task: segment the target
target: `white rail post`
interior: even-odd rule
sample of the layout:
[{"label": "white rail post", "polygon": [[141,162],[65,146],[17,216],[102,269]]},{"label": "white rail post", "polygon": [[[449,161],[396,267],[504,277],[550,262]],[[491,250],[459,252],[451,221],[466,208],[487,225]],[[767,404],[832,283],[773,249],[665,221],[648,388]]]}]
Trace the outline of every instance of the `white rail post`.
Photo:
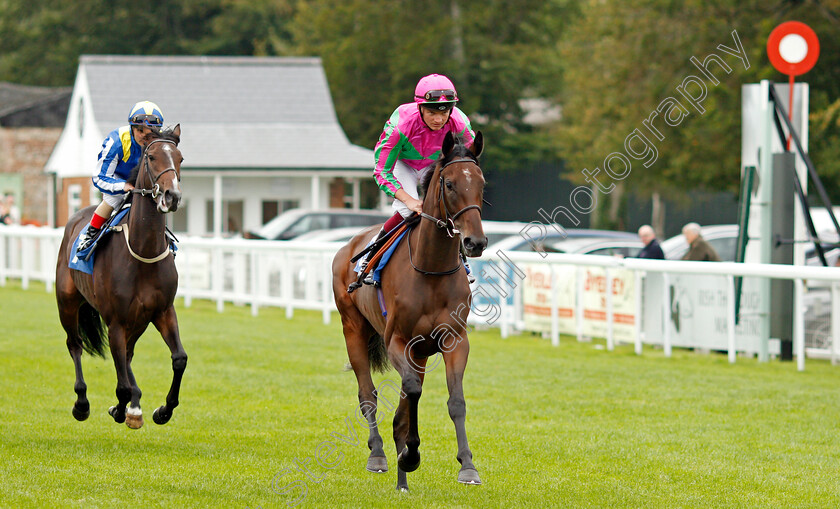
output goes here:
[{"label": "white rail post", "polygon": [[831,361],[832,365],[836,365],[837,363],[838,352],[840,352],[840,283],[833,282],[831,286]]},{"label": "white rail post", "polygon": [[805,367],[804,321],[803,306],[804,283],[802,278],[796,278],[794,281],[794,305],[793,328],[793,338],[797,359],[797,371],[804,371]]},{"label": "white rail post", "polygon": [[553,264],[549,264],[550,274],[550,297],[551,341],[552,345],[556,347],[559,346],[559,331],[558,314],[557,291],[557,276],[555,272],[555,268]]},{"label": "white rail post", "polygon": [[251,312],[252,316],[257,316],[259,308],[259,300],[260,296],[258,276],[257,275],[259,271],[258,262],[259,257],[257,251],[251,251],[249,258],[250,260],[250,279],[251,307]]},{"label": "white rail post", "polygon": [[584,268],[578,265],[576,272],[576,296],[575,300],[576,304],[576,324],[577,342],[583,342],[584,313],[584,295],[585,281]]},{"label": "white rail post", "polygon": [[322,252],[321,257],[321,264],[324,269],[320,272],[323,274],[322,295],[323,308],[322,315],[324,325],[329,325],[331,318],[331,301],[333,292],[332,291],[332,281],[331,260],[327,253]]},{"label": "white rail post", "polygon": [[731,275],[726,276],[727,284],[727,324],[728,346],[728,359],[729,363],[734,364],[736,360],[735,313],[735,278]]},{"label": "white rail post", "polygon": [[606,299],[606,304],[607,346],[607,351],[613,351],[615,347],[614,332],[613,292],[613,279],[611,271],[609,267],[605,267]]},{"label": "white rail post", "polygon": [[642,319],[642,302],[643,292],[642,271],[638,270],[633,270],[635,289],[634,293],[635,297],[635,315],[634,319],[635,337],[635,352],[638,356],[642,354],[642,331],[641,327]]},{"label": "white rail post", "polygon": [[0,232],[0,286],[6,286],[6,276],[8,267],[7,266],[8,260],[7,256],[8,242],[8,237]]},{"label": "white rail post", "polygon": [[663,350],[665,357],[671,357],[672,351],[670,333],[670,315],[671,311],[670,294],[670,279],[669,274],[663,272]]}]

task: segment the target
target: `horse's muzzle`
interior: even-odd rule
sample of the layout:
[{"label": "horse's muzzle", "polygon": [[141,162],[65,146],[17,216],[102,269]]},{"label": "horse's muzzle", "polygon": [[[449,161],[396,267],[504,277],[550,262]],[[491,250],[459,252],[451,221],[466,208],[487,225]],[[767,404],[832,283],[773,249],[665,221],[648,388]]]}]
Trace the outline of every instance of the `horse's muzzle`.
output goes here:
[{"label": "horse's muzzle", "polygon": [[178,190],[170,189],[163,192],[158,202],[158,209],[161,213],[176,212],[181,201],[182,193]]},{"label": "horse's muzzle", "polygon": [[463,243],[467,256],[472,257],[480,257],[487,245],[487,237],[483,235],[480,237],[466,237],[463,239]]}]

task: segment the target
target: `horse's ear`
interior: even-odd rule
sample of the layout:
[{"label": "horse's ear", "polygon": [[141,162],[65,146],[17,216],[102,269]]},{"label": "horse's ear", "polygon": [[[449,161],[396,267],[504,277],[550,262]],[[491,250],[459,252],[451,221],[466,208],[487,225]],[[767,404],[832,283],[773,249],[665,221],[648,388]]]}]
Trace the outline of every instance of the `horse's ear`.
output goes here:
[{"label": "horse's ear", "polygon": [[451,131],[446,133],[443,143],[441,151],[444,156],[448,156],[453,149],[455,145],[456,141],[454,136]]},{"label": "horse's ear", "polygon": [[176,125],[172,132],[174,136],[180,138],[181,133],[180,124],[180,123]]},{"label": "horse's ear", "polygon": [[476,131],[475,136],[473,143],[469,148],[476,158],[480,156],[483,151],[483,136],[481,131]]}]

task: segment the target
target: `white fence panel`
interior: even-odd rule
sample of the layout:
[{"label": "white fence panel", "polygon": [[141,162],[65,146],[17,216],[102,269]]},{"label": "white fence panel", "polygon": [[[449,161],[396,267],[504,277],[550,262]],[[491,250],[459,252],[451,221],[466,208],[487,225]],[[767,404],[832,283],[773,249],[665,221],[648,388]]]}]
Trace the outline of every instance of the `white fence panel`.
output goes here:
[{"label": "white fence panel", "polygon": [[[542,332],[557,346],[560,333],[578,337],[605,337],[609,350],[618,342],[633,343],[638,354],[644,345],[661,346],[668,357],[673,346],[727,350],[733,363],[737,352],[756,353],[760,342],[757,311],[761,299],[768,298],[754,290],[761,277],[793,280],[794,351],[801,370],[806,355],[837,359],[840,353],[840,268],[626,259],[580,255],[488,252],[470,262],[479,281],[472,286],[469,321],[472,325],[499,327],[504,338],[513,330]],[[326,324],[335,308],[331,283],[331,262],[341,244],[186,237],[181,239],[175,261],[179,274],[179,293],[188,307],[195,298],[213,300],[221,313],[227,303],[250,306],[254,315],[265,306],[282,307],[291,318],[295,309],[320,310]],[[48,292],[53,290],[57,253],[63,229],[7,226],[0,228],[0,287],[10,278],[20,280],[24,289],[32,280],[44,282]],[[735,327],[733,279],[744,276],[740,323]]]}]

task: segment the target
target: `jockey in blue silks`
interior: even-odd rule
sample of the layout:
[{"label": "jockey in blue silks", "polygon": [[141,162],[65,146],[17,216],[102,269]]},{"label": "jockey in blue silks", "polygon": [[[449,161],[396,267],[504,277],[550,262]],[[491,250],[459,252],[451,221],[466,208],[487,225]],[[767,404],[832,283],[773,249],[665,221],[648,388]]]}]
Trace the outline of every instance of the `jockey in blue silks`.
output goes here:
[{"label": "jockey in blue silks", "polygon": [[163,116],[159,107],[154,103],[147,101],[135,103],[128,116],[129,125],[121,127],[110,132],[103,142],[98,158],[96,173],[92,179],[93,185],[103,193],[103,200],[97,207],[86,230],[80,238],[78,246],[79,252],[87,249],[98,235],[100,230],[116,206],[122,202],[125,194],[134,188],[133,183],[127,182],[132,169],[139,163],[145,147],[152,136],[159,131],[163,123]]}]

